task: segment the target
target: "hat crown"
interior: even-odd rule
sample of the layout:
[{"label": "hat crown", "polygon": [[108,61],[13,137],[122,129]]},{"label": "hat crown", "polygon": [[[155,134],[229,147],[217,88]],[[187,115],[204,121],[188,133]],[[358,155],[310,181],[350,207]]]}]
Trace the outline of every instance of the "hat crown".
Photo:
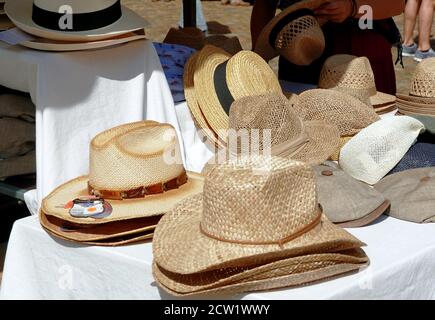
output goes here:
[{"label": "hat crown", "polygon": [[231,242],[262,243],[279,242],[299,232],[312,223],[318,215],[315,179],[314,174],[308,164],[278,157],[238,157],[215,167],[206,178],[203,197],[203,211],[201,227],[205,234],[209,235],[219,240]]},{"label": "hat crown", "polygon": [[352,136],[376,121],[380,119],[372,107],[365,104],[353,96],[333,90],[323,89],[314,89],[303,92],[299,97],[298,101],[295,105],[296,111],[303,116],[304,120],[322,120],[330,124],[334,124],[338,127],[341,137]]},{"label": "hat crown", "polygon": [[420,63],[417,66],[412,79],[411,84],[410,94],[414,96],[424,97],[429,98],[435,98],[435,58],[429,58],[424,60]]},{"label": "hat crown", "polygon": [[34,4],[38,7],[45,10],[58,13],[61,8],[65,6],[70,6],[74,14],[87,13],[100,11],[108,8],[115,4],[119,0],[94,0],[90,1],[76,0],[34,0]]},{"label": "hat crown", "polygon": [[96,189],[105,190],[124,191],[167,182],[179,176],[184,171],[176,132],[172,125],[146,121],[119,126],[101,133],[92,140],[90,147],[90,165],[89,182]]},{"label": "hat crown", "polygon": [[[229,128],[234,130],[238,133],[243,130],[247,131],[250,138],[254,130],[258,130],[259,138],[259,150],[263,150],[264,144],[263,138],[268,137],[267,132],[270,132],[271,143],[271,147],[280,145],[286,142],[295,140],[303,134],[303,124],[301,120],[292,108],[290,101],[284,96],[280,94],[267,94],[263,95],[246,97],[235,101],[232,105],[229,116]],[[238,143],[238,153],[242,152],[243,143]]]}]

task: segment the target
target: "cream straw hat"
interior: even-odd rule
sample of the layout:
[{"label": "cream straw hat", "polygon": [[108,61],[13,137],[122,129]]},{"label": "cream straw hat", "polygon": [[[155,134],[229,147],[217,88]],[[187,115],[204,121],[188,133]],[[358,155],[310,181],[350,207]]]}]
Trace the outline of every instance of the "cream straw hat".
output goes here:
[{"label": "cream straw hat", "polygon": [[315,175],[308,164],[287,159],[274,157],[241,157],[216,166],[206,177],[203,194],[192,197],[183,202],[162,218],[156,229],[153,244],[154,263],[167,271],[180,274],[190,274],[240,266],[253,266],[276,260],[321,252],[329,253],[362,247],[362,243],[344,230],[333,225],[323,214],[317,202]]}]

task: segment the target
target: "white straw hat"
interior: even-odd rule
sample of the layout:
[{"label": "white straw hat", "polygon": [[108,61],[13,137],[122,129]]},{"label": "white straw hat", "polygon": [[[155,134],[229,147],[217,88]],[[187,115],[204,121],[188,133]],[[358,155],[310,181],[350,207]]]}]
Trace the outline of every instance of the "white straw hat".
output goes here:
[{"label": "white straw hat", "polygon": [[419,121],[413,118],[406,116],[401,117],[391,117],[385,118],[375,123],[364,129],[353,138],[341,149],[340,158],[340,165],[344,171],[353,177],[368,184],[373,185],[380,181],[384,177],[396,166],[415,142],[417,138],[425,129],[424,125]]},{"label": "white straw hat", "polygon": [[78,42],[95,41],[114,37],[144,28],[149,24],[144,19],[129,9],[121,5],[121,0],[94,0],[90,1],[74,0],[10,0],[5,5],[5,10],[7,15],[17,27],[28,33],[44,38],[63,41],[80,41]]}]

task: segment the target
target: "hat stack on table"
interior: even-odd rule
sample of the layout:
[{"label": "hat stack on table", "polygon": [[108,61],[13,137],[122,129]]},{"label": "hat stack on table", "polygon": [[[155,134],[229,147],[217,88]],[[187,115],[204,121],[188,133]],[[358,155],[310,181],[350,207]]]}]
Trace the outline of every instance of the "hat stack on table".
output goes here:
[{"label": "hat stack on table", "polygon": [[172,126],[151,121],[145,121],[120,126],[101,133],[94,138],[90,145],[90,171],[88,176],[79,177],[60,186],[44,199],[40,212],[40,223],[50,233],[67,240],[89,244],[104,246],[120,245],[152,238],[154,229],[163,214],[172,209],[179,201],[202,191],[203,180],[200,175],[185,171],[182,163],[176,131]]},{"label": "hat stack on table", "polygon": [[21,30],[31,35],[31,39],[24,41],[20,44],[33,49],[49,51],[71,51],[95,49],[116,45],[145,38],[144,29],[148,24],[143,18],[121,4],[121,0],[95,0],[91,1],[63,0],[12,0],[5,3],[5,11],[10,20]]}]

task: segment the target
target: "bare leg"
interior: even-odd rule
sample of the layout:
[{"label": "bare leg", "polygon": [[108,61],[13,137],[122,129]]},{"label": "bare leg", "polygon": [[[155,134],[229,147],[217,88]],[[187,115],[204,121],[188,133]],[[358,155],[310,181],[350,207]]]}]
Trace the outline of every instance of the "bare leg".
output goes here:
[{"label": "bare leg", "polygon": [[419,47],[418,49],[422,51],[426,51],[430,49],[430,36],[433,22],[434,10],[434,6],[432,0],[420,0],[422,1],[419,12]]},{"label": "bare leg", "polygon": [[419,11],[421,4],[422,0],[408,0],[405,8],[405,12],[404,35],[404,45],[409,46],[413,45],[414,43],[413,34],[414,36],[414,30],[416,23],[417,15]]}]

